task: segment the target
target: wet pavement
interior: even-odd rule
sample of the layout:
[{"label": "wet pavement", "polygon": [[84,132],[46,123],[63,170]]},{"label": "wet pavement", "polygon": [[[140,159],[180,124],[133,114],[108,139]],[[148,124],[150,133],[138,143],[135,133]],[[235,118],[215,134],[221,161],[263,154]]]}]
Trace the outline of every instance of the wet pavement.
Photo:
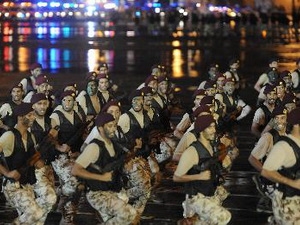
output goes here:
[{"label": "wet pavement", "polygon": [[[247,80],[246,87],[241,94],[242,98],[254,108],[257,94],[252,88],[257,78],[266,68],[268,59],[276,57],[280,59],[280,70],[293,69],[295,60],[300,57],[299,52],[299,44],[295,43],[286,44],[270,42],[263,40],[253,41],[220,39],[216,40],[211,39],[207,40],[192,38],[180,38],[138,37],[132,38],[117,37],[113,38],[100,38],[91,43],[79,44],[86,40],[60,41],[53,43],[46,39],[36,42],[32,39],[25,43],[1,44],[2,51],[1,55],[4,59],[0,79],[0,97],[2,101],[7,100],[10,87],[26,75],[26,69],[33,61],[41,61],[53,85],[58,89],[62,88],[67,83],[74,82],[83,88],[85,74],[89,68],[93,67],[98,61],[105,61],[109,64],[112,77],[124,91],[128,92],[138,85],[144,80],[153,64],[160,62],[170,67],[170,76],[178,88],[178,93],[183,103],[183,110],[188,108],[192,103],[190,97],[193,91],[205,77],[205,72],[208,65],[213,62],[219,63],[223,72],[227,67],[227,63],[232,56],[237,56],[241,61],[241,72]],[[250,125],[253,115],[251,114],[245,120],[241,121],[238,133],[238,146],[241,151],[225,181],[225,185],[230,194],[224,205],[232,214],[231,225],[260,225],[267,224],[268,214],[256,212],[256,206],[259,196],[251,179],[255,172],[248,163],[247,159],[256,141],[250,132]],[[182,217],[182,208],[181,204],[184,199],[182,185],[172,181],[172,172],[166,171],[161,185],[157,193],[159,197],[163,199],[164,203],[148,202],[141,223],[143,225],[175,225]],[[97,221],[95,211],[83,200],[75,220],[76,224],[95,225]],[[0,225],[9,224],[16,216],[16,212],[5,203],[4,196],[0,193]],[[61,217],[59,213],[51,212],[45,225],[57,225]],[[88,53],[97,58],[91,63]],[[178,121],[180,113],[173,117]],[[39,54],[44,54],[43,58],[38,58]],[[67,59],[62,57],[68,55]],[[24,59],[24,54],[28,54]]]}]

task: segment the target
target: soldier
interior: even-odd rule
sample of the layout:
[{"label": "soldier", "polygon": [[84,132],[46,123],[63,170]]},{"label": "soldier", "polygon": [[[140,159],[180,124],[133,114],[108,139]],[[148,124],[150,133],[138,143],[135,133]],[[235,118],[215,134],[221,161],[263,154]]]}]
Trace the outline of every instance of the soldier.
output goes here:
[{"label": "soldier", "polygon": [[76,98],[76,100],[81,107],[83,109],[87,120],[91,120],[95,118],[101,110],[100,100],[97,94],[97,89],[98,81],[95,76],[91,76],[87,79],[86,90],[87,91],[82,91],[85,93],[80,93]]},{"label": "soldier", "polygon": [[235,81],[235,91],[239,91],[242,86],[243,86],[241,82],[242,82],[242,78],[240,76],[237,71],[238,71],[240,65],[240,61],[234,58],[229,61],[229,70],[224,73],[224,75],[226,78],[227,79],[233,78]]},{"label": "soldier", "polygon": [[115,135],[116,127],[116,122],[113,116],[107,113],[100,113],[95,122],[100,134],[100,139],[95,139],[88,145],[77,159],[72,170],[72,174],[85,179],[88,187],[88,191],[86,195],[88,201],[91,205],[94,208],[99,212],[105,224],[136,224],[137,216],[137,212],[134,207],[129,204],[127,195],[122,190],[122,181],[120,175],[116,172],[117,168],[109,167],[113,162],[117,161],[122,154],[122,150],[118,149],[110,139]]},{"label": "soldier", "polygon": [[24,91],[23,93],[23,87],[21,83],[20,83],[16,85],[11,89],[11,100],[8,102],[3,104],[0,108],[0,134],[1,134],[10,129],[17,123],[17,118],[14,114],[14,108],[22,103]]},{"label": "soldier", "polygon": [[185,217],[192,217],[195,213],[197,216],[197,222],[202,223],[223,225],[228,224],[231,218],[230,212],[223,207],[221,205],[224,199],[228,196],[228,192],[221,186],[219,186],[219,172],[216,165],[218,163],[214,157],[214,150],[211,141],[215,140],[216,128],[215,121],[211,115],[202,115],[197,118],[195,122],[195,131],[197,135],[197,141],[195,142],[183,152],[176,170],[172,179],[176,182],[185,182],[185,187],[186,199],[183,204],[185,209],[184,214]]},{"label": "soldier", "polygon": [[285,225],[299,224],[300,220],[299,216],[300,208],[299,204],[300,198],[300,178],[299,180],[300,163],[299,159],[300,153],[300,108],[296,108],[289,113],[287,117],[287,122],[291,129],[286,137],[281,137],[281,140],[275,144],[263,165],[261,175],[273,182],[277,183],[275,186],[275,190],[272,196],[273,220],[275,220],[276,224]]},{"label": "soldier", "polygon": [[188,128],[189,128],[193,121],[193,113],[200,105],[200,103],[203,97],[206,96],[205,91],[204,89],[198,89],[196,90],[195,90],[192,97],[194,98],[194,105],[191,110],[189,110],[185,113],[180,121],[177,125],[173,133],[175,134],[173,135],[179,139],[181,139],[184,134]]},{"label": "soldier", "polygon": [[208,70],[208,79],[201,82],[199,86],[198,85],[198,89],[204,89],[204,84],[205,86],[206,82],[213,81],[211,82],[215,82],[218,74],[219,72],[219,65],[217,64],[211,64]]},{"label": "soldier", "polygon": [[13,224],[33,224],[40,225],[44,224],[47,217],[47,215],[56,201],[56,195],[52,186],[43,181],[43,168],[44,164],[37,153],[34,147],[36,145],[34,137],[28,130],[36,119],[33,111],[32,104],[28,103],[22,103],[15,108],[15,114],[17,117],[17,124],[13,129],[4,133],[0,138],[0,153],[4,152],[4,165],[0,165],[0,173],[4,175],[3,191],[8,201],[18,212],[18,217],[14,220]]},{"label": "soldier", "polygon": [[80,153],[80,147],[83,142],[82,136],[87,125],[79,112],[74,109],[75,103],[75,93],[72,91],[64,91],[61,96],[61,107],[56,108],[50,117],[52,127],[59,127],[57,140],[62,149],[58,149],[56,159],[52,163],[53,168],[60,180],[61,184],[61,195],[60,202],[61,200],[63,218],[62,216],[61,224],[67,223],[72,224],[78,205],[80,194],[83,188],[80,182],[75,177],[71,175],[71,169],[74,163],[74,161]]},{"label": "soldier", "polygon": [[109,90],[109,79],[108,74],[103,73],[99,73],[97,77],[98,81],[98,88],[97,95],[100,101],[101,107],[102,107],[109,101],[115,99],[115,98]]},{"label": "soldier", "polygon": [[48,77],[46,75],[42,74],[35,78],[37,79],[35,81],[36,89],[28,92],[24,98],[23,102],[28,102],[30,103],[31,98],[33,94],[38,93],[43,93],[48,96],[50,91],[51,87],[49,83]]},{"label": "soldier", "polygon": [[296,60],[296,69],[291,73],[293,86],[293,89],[299,99],[300,95],[299,97],[300,89],[300,58]]},{"label": "soldier", "polygon": [[[270,152],[273,146],[279,140],[281,135],[286,135],[286,126],[287,110],[282,106],[278,106],[273,110],[272,115],[274,119],[274,128],[267,132],[262,135],[253,149],[248,159],[249,163],[260,173],[262,169],[263,162],[266,158]],[[270,196],[272,191],[274,191],[270,182],[264,182],[266,181],[255,175],[254,174],[253,179],[261,196],[256,209],[259,212],[265,212],[270,213],[272,212]]]},{"label": "soldier", "polygon": [[255,112],[251,127],[251,132],[258,138],[260,138],[261,134],[261,133],[267,125],[271,118],[271,114],[273,110],[275,107],[275,102],[277,98],[276,92],[276,88],[273,85],[267,84],[265,89],[264,90],[264,94],[266,95],[266,99],[264,102]]},{"label": "soldier", "polygon": [[36,79],[42,72],[42,65],[39,63],[33,63],[30,67],[30,76],[27,77],[21,80],[20,82],[23,86],[24,95],[25,94],[29,93],[28,92],[36,90],[36,86],[35,81],[36,83]]}]

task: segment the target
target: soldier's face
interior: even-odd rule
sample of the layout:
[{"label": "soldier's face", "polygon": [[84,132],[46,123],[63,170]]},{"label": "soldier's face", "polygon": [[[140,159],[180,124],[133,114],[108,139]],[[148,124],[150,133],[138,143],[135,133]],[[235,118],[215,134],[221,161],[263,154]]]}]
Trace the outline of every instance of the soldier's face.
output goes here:
[{"label": "soldier's face", "polygon": [[31,74],[35,77],[38,77],[42,72],[42,68],[36,68],[33,70],[31,70]]},{"label": "soldier's face", "polygon": [[278,98],[282,98],[284,95],[285,91],[285,87],[281,85],[277,86],[276,85],[277,96]]},{"label": "soldier's face", "polygon": [[97,92],[97,83],[93,81],[92,81],[88,83],[87,88],[87,92],[89,96],[92,96],[96,94]]},{"label": "soldier's face", "polygon": [[111,121],[111,122],[104,124],[103,128],[105,135],[109,138],[113,138],[117,129],[117,125],[116,121]]},{"label": "soldier's face", "polygon": [[47,95],[49,91],[50,87],[48,83],[44,83],[37,86],[37,92],[39,93],[43,93]]},{"label": "soldier's face", "polygon": [[227,93],[225,94],[232,95],[235,89],[235,85],[234,82],[227,82],[224,86],[224,91]]},{"label": "soldier's face", "polygon": [[209,96],[214,96],[216,93],[216,89],[214,88],[210,88],[206,89],[206,95]]},{"label": "soldier's face", "polygon": [[203,137],[207,140],[211,141],[215,140],[216,130],[215,123],[211,123],[209,127],[208,126],[205,130],[201,131],[203,132]]},{"label": "soldier's face", "polygon": [[69,112],[73,110],[75,100],[74,99],[72,96],[67,96],[63,98],[62,101],[62,105],[63,109],[67,112]]},{"label": "soldier's face", "polygon": [[167,93],[168,87],[168,82],[167,81],[163,81],[158,84],[158,89],[160,93],[165,94]]},{"label": "soldier's face", "polygon": [[275,129],[278,131],[283,131],[286,127],[287,120],[287,116],[283,114],[281,114],[274,117],[276,118],[274,118],[275,124]]},{"label": "soldier's face", "polygon": [[107,91],[107,88],[108,90],[109,84],[108,79],[104,78],[100,78],[102,79],[99,79],[98,86],[99,90],[102,91]]},{"label": "soldier's face", "polygon": [[134,111],[138,112],[142,110],[143,108],[143,97],[141,96],[137,96],[133,98],[132,101],[132,107]]},{"label": "soldier's face", "polygon": [[11,92],[12,100],[16,102],[19,101],[21,101],[23,96],[23,90],[20,88],[13,88]]},{"label": "soldier's face", "polygon": [[204,95],[197,95],[194,100],[194,103],[195,107],[199,107],[200,105],[201,100],[203,99]]},{"label": "soldier's face", "polygon": [[49,104],[49,101],[47,100],[41,100],[37,102],[38,103],[33,104],[33,108],[37,116],[44,116],[46,112],[47,108]]},{"label": "soldier's face", "polygon": [[267,94],[267,100],[269,104],[274,104],[276,99],[277,99],[277,95],[275,91],[271,91],[271,92]]},{"label": "soldier's face", "polygon": [[155,93],[156,93],[158,88],[158,84],[156,80],[152,80],[154,81],[150,81],[148,85],[148,86],[152,88],[154,94]]},{"label": "soldier's face", "polygon": [[116,121],[117,122],[118,122],[121,114],[120,108],[118,106],[112,105],[114,106],[110,106],[107,111],[107,113],[111,114],[114,118]]},{"label": "soldier's face", "polygon": [[22,119],[22,123],[24,126],[31,127],[35,119],[35,115],[34,111],[33,111],[29,113],[24,116],[22,116],[21,121]]},{"label": "soldier's face", "polygon": [[153,96],[152,94],[146,94],[144,97],[144,104],[148,106],[150,106],[152,104]]}]

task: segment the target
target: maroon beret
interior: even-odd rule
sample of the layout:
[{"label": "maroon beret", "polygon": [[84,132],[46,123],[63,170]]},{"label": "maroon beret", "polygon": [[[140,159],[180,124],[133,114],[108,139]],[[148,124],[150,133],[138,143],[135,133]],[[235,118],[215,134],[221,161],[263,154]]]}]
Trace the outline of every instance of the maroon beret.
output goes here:
[{"label": "maroon beret", "polygon": [[11,92],[14,88],[18,88],[23,90],[23,87],[22,83],[19,83],[15,85],[11,88]]},{"label": "maroon beret", "polygon": [[211,110],[209,106],[207,105],[200,105],[200,106],[196,108],[193,112],[193,117],[197,117],[202,113],[204,112],[211,113]]},{"label": "maroon beret", "polygon": [[103,67],[107,69],[108,69],[108,64],[106,63],[100,63],[100,66],[99,64],[98,70],[101,70],[99,69]]},{"label": "maroon beret", "polygon": [[215,80],[219,80],[217,79],[222,78],[226,79],[225,75],[223,73],[219,72],[216,76]]},{"label": "maroon beret", "polygon": [[47,96],[43,93],[36,93],[32,96],[31,100],[31,104],[34,104],[42,100],[48,100]]},{"label": "maroon beret", "polygon": [[204,88],[205,90],[211,88],[216,88],[216,85],[214,81],[207,81],[204,86]]},{"label": "maroon beret", "polygon": [[224,81],[224,85],[229,82],[231,82],[235,83],[235,79],[232,77],[230,78],[226,78]]},{"label": "maroon beret", "polygon": [[95,77],[96,78],[98,74],[96,73],[98,72],[92,71],[90,73],[89,71],[86,75],[86,80],[90,79],[91,77]]},{"label": "maroon beret", "polygon": [[111,114],[104,112],[103,112],[99,114],[98,115],[95,121],[95,125],[99,127],[100,126],[102,126],[107,123],[111,122],[115,120],[113,116]]},{"label": "maroon beret", "polygon": [[215,123],[215,121],[212,115],[203,115],[198,117],[197,117],[194,124],[194,128],[195,132],[199,133],[200,132],[201,132],[211,125],[213,123]]},{"label": "maroon beret", "polygon": [[35,80],[36,85],[40,85],[44,83],[49,83],[49,81],[46,75],[40,74],[42,75],[40,75],[36,78],[36,82]]},{"label": "maroon beret", "polygon": [[296,97],[294,93],[288,92],[290,93],[286,93],[283,98],[282,101],[282,105],[285,105],[291,103],[296,103]]},{"label": "maroon beret", "polygon": [[199,95],[204,95],[202,96],[206,95],[205,92],[205,90],[203,89],[199,89],[195,90],[193,94],[193,98],[194,98]]},{"label": "maroon beret", "polygon": [[287,70],[282,71],[279,75],[279,78],[283,79],[285,77],[291,77],[291,72]]},{"label": "maroon beret", "polygon": [[160,83],[164,81],[169,81],[168,77],[164,75],[160,76],[157,78],[158,83]]},{"label": "maroon beret", "polygon": [[76,96],[76,93],[74,91],[69,90],[62,92],[62,93],[60,97],[61,101],[64,97],[69,96],[70,96],[74,98],[75,100]]},{"label": "maroon beret", "polygon": [[106,78],[107,79],[109,79],[109,77],[107,73],[101,72],[100,72],[97,77],[98,80]]},{"label": "maroon beret", "polygon": [[280,105],[276,106],[272,112],[272,117],[276,117],[275,116],[284,114],[287,115],[287,110],[283,105]]},{"label": "maroon beret", "polygon": [[214,104],[214,97],[212,96],[205,96],[201,99],[200,104],[201,105]]},{"label": "maroon beret", "polygon": [[299,107],[292,110],[292,111],[288,113],[287,120],[288,123],[292,125],[299,124],[300,124],[300,109]]},{"label": "maroon beret", "polygon": [[121,103],[119,101],[115,100],[110,100],[112,101],[108,101],[103,107],[101,111],[104,112],[108,112],[106,111],[110,108],[108,107],[115,106],[119,107],[120,111],[121,109]]},{"label": "maroon beret", "polygon": [[264,89],[263,93],[266,95],[273,91],[276,92],[275,86],[276,88],[276,86],[270,84],[266,84]]},{"label": "maroon beret", "polygon": [[145,86],[149,86],[147,85],[152,81],[157,81],[158,80],[157,76],[153,75],[149,75],[146,79],[145,82]]},{"label": "maroon beret", "polygon": [[26,103],[22,102],[21,104],[16,106],[14,109],[14,114],[17,116],[24,116],[33,111],[32,104],[30,103]]},{"label": "maroon beret", "polygon": [[280,86],[286,87],[286,82],[282,79],[277,79],[275,83],[274,84],[275,87]]},{"label": "maroon beret", "polygon": [[149,94],[153,94],[153,89],[152,88],[148,86],[143,86],[145,87],[141,88],[141,90],[144,94],[145,95]]},{"label": "maroon beret", "polygon": [[30,65],[30,70],[33,70],[37,68],[42,68],[42,65],[39,63],[34,63]]},{"label": "maroon beret", "polygon": [[135,90],[130,94],[129,99],[131,102],[133,98],[141,96],[144,96],[144,94],[142,90],[138,89],[136,90]]}]

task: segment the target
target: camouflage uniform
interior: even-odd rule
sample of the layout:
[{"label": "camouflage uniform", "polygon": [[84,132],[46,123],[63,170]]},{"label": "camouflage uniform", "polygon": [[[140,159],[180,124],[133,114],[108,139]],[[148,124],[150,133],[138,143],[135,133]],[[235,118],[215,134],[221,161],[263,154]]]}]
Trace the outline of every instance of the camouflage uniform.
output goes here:
[{"label": "camouflage uniform", "polygon": [[184,213],[185,217],[190,217],[197,213],[198,217],[195,224],[200,225],[223,225],[228,224],[231,218],[231,214],[228,210],[221,206],[222,202],[226,199],[229,193],[222,186],[218,186],[213,196],[204,196],[203,194],[199,193],[191,198],[186,199],[183,205],[185,209]]},{"label": "camouflage uniform", "polygon": [[26,184],[20,186],[19,182],[12,182],[7,180],[5,185],[3,187],[3,191],[6,198],[11,205],[16,208],[19,216],[14,222],[14,224],[19,224],[30,225],[34,224],[37,225],[44,224],[48,214],[51,210],[56,201],[56,195],[54,190],[51,184],[45,175],[45,167],[36,170],[36,174],[37,182],[33,185]]},{"label": "camouflage uniform", "polygon": [[284,225],[296,225],[300,224],[300,218],[298,212],[299,214],[300,208],[300,196],[287,197],[283,198],[283,193],[277,190],[275,190],[272,197],[273,219],[277,222],[273,224]]},{"label": "camouflage uniform", "polygon": [[120,224],[124,225],[129,224],[135,219],[137,213],[133,206],[127,203],[126,194],[124,199],[119,192],[107,191],[89,191],[86,195],[88,201],[94,209],[95,209],[99,212],[102,218],[105,223],[103,224],[111,225],[109,224],[116,225]]},{"label": "camouflage uniform", "polygon": [[129,199],[133,200],[133,206],[141,216],[145,208],[147,202],[150,196],[151,190],[151,173],[148,162],[144,159],[141,157],[136,157],[128,162],[124,167],[124,171],[128,178],[128,182],[126,190]]}]

